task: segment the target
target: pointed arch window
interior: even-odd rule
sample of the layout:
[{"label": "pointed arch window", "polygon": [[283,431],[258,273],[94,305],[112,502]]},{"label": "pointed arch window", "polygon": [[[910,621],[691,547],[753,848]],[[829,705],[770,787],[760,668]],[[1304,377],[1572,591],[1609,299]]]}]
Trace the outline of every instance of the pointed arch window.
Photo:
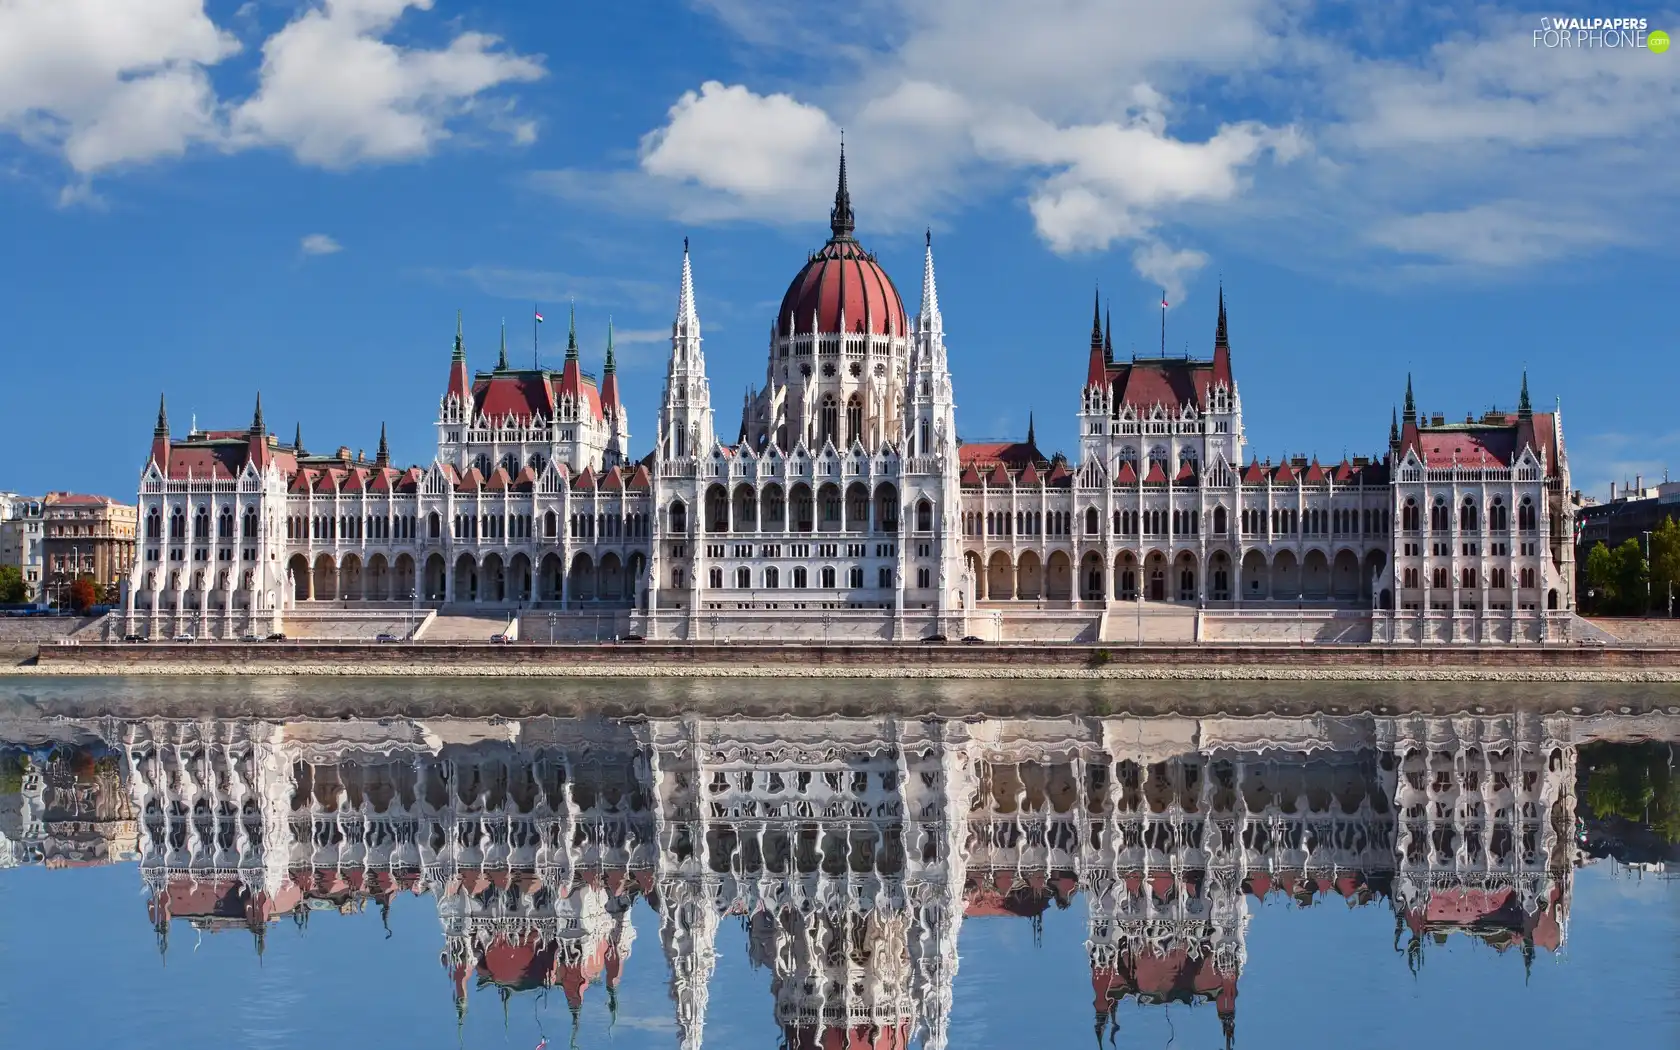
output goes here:
[{"label": "pointed arch window", "polygon": [[854,394],[848,400],[846,408],[846,441],[848,446],[860,440],[862,436],[863,421],[862,406],[859,397]]},{"label": "pointed arch window", "polygon": [[916,450],[919,454],[926,455],[931,452],[930,422],[926,419],[920,420],[918,445]]},{"label": "pointed arch window", "polygon": [[838,409],[837,402],[833,395],[825,395],[821,403],[818,440],[820,444],[836,438],[838,434]]}]

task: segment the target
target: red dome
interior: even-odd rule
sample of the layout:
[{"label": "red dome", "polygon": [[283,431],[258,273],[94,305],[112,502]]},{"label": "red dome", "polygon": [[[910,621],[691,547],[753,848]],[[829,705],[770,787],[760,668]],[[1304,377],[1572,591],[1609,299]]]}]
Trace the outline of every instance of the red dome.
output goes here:
[{"label": "red dome", "polygon": [[845,158],[842,150],[837,194],[831,216],[832,236],[826,245],[813,255],[790,284],[777,315],[777,335],[841,332],[842,313],[847,332],[905,336],[908,329],[907,317],[899,293],[872,253],[866,252],[853,236],[854,224],[846,178]]}]

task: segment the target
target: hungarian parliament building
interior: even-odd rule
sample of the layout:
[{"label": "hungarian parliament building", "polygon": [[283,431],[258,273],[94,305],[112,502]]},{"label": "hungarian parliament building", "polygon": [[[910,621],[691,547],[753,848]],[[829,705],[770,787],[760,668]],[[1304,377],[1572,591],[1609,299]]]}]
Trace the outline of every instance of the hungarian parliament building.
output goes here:
[{"label": "hungarian parliament building", "polygon": [[494,719],[262,720],[40,719],[0,745],[0,760],[25,755],[12,795],[0,795],[0,866],[136,862],[160,953],[181,933],[249,935],[260,953],[274,923],[325,921],[412,894],[431,897],[442,932],[435,994],[463,1018],[474,995],[561,991],[575,1020],[588,998],[611,1005],[628,966],[661,968],[681,1050],[701,1050],[719,956],[744,949],[769,991],[762,1001],[789,1050],[947,1048],[964,925],[1032,921],[1081,899],[1098,1042],[1126,1004],[1211,1006],[1231,1047],[1253,907],[1288,902],[1287,917],[1320,903],[1392,909],[1394,944],[1414,970],[1454,933],[1531,961],[1566,945],[1574,880],[1577,749],[1594,738],[1587,721],[1527,714],[1474,716],[919,720]]},{"label": "hungarian parliament building", "polygon": [[1525,374],[1516,408],[1450,418],[1418,412],[1409,380],[1382,454],[1330,462],[1304,457],[1262,461],[1249,454],[1222,289],[1209,357],[1118,358],[1100,309],[1093,315],[1088,345],[1044,355],[1067,363],[1068,400],[1079,418],[1076,458],[1041,451],[1031,425],[1020,441],[961,441],[930,236],[914,316],[873,254],[858,243],[843,156],[827,241],[794,276],[772,321],[765,383],[744,398],[738,428],[719,421],[709,387],[695,274],[685,240],[665,385],[650,449],[634,450],[610,337],[598,377],[584,370],[574,322],[561,369],[513,367],[504,344],[493,369],[471,369],[459,323],[436,420],[436,454],[427,465],[399,466],[382,436],[374,457],[271,434],[260,402],[247,428],[173,433],[162,405],[139,487],[140,548],[122,609],[126,634],[213,639],[288,632],[294,637],[345,637],[388,628],[421,640],[445,637],[443,622],[500,622],[500,633],[534,640],[839,641],[1208,642],[1553,643],[1571,640],[1574,577],[1571,490],[1560,413],[1534,411]]}]

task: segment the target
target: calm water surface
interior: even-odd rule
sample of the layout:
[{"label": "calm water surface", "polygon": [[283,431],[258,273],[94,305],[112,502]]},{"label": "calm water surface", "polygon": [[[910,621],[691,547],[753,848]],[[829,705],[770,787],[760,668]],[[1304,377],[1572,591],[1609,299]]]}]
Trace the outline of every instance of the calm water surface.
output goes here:
[{"label": "calm water surface", "polygon": [[[1547,705],[1486,691],[1460,715],[1264,712],[955,719],[485,716],[207,717],[204,712],[263,706],[228,683],[187,690],[112,682],[0,692],[0,1005],[10,1046],[116,1040],[126,1047],[328,1046],[481,1047],[872,1047],[1418,1047],[1680,1045],[1679,788],[1671,772],[1680,714],[1614,695],[1576,715],[1574,694]],[[730,686],[695,686],[694,708],[716,713]],[[388,708],[411,707],[413,686],[389,687]]]}]

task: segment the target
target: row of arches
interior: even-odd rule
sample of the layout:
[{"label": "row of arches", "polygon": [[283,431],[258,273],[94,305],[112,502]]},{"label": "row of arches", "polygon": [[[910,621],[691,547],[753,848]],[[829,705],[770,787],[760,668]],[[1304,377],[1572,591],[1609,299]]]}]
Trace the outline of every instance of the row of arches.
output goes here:
[{"label": "row of arches", "polygon": [[[207,541],[212,538],[212,518],[208,506],[200,505],[191,517],[191,538],[196,541]],[[236,538],[236,518],[232,507],[224,505],[214,518],[214,538],[229,540]],[[171,510],[168,520],[168,538],[174,541],[185,541],[188,537],[188,517],[184,507],[176,506]],[[164,518],[160,508],[154,505],[147,513],[144,528],[145,540],[162,540],[164,529]],[[238,532],[240,538],[253,539],[258,537],[258,516],[254,507],[247,507],[239,518]]]},{"label": "row of arches", "polygon": [[996,550],[986,557],[974,550],[964,555],[976,585],[976,601],[1136,600],[1167,601],[1321,601],[1355,603],[1370,602],[1373,575],[1387,563],[1382,551],[1369,551],[1363,563],[1353,550],[1345,547],[1333,554],[1315,547],[1299,559],[1292,550],[1278,551],[1269,560],[1263,552],[1251,549],[1244,557],[1239,574],[1228,551],[1213,551],[1204,566],[1193,551],[1183,551],[1171,556],[1162,550],[1120,552],[1109,566],[1098,552],[1087,552],[1077,563],[1069,552],[1057,550],[1044,557],[1030,549],[1013,558],[1008,551]]},{"label": "row of arches", "polygon": [[[1429,531],[1433,533],[1452,533],[1455,525],[1459,533],[1489,532],[1502,533],[1510,531],[1511,514],[1503,496],[1495,495],[1488,500],[1484,511],[1473,496],[1465,496],[1455,510],[1444,496],[1437,496],[1428,508]],[[1538,508],[1531,496],[1523,496],[1516,506],[1517,530],[1523,532],[1535,532],[1538,526]],[[1401,508],[1402,531],[1422,532],[1423,509],[1417,497],[1408,497]]]},{"label": "row of arches", "polygon": [[[735,486],[732,492],[722,484],[711,484],[704,495],[703,522],[707,533],[792,531],[797,532],[896,532],[899,527],[899,491],[892,483],[880,482],[872,489],[862,482],[853,482],[843,490],[837,483],[824,483],[815,488],[800,481],[786,488],[774,481],[759,488],[745,482]],[[673,534],[686,532],[688,507],[679,499],[670,505],[668,523]],[[917,503],[914,520],[918,531],[929,531],[933,526],[932,503],[924,499]]]},{"label": "row of arches", "polygon": [[382,553],[365,560],[353,553],[338,558],[322,552],[311,562],[302,554],[294,555],[287,563],[293,598],[298,601],[412,601],[499,604],[527,604],[535,602],[627,602],[635,599],[646,571],[646,556],[637,551],[623,558],[612,551],[597,559],[587,552],[578,552],[567,568],[558,554],[550,552],[534,563],[528,555],[519,552],[506,559],[494,552],[479,557],[462,552],[450,567],[441,553],[432,553],[422,567],[407,553],[388,561]]}]

